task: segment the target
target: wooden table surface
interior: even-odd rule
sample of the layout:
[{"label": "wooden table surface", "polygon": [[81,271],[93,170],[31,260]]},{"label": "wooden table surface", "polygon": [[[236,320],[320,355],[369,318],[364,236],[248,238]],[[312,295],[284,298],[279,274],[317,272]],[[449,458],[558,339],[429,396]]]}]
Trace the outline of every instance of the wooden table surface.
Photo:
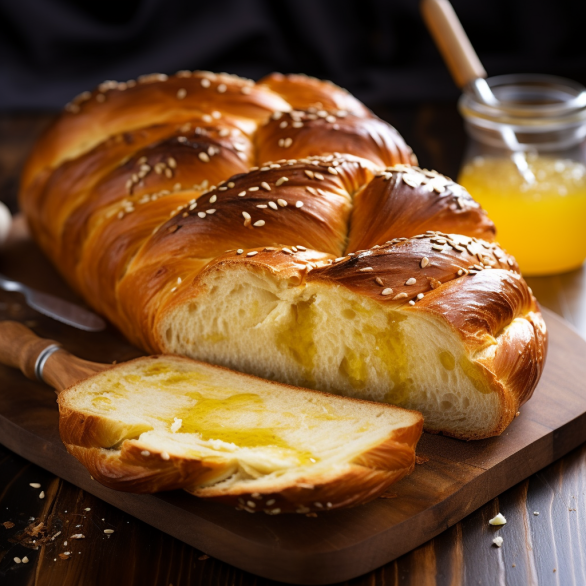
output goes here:
[{"label": "wooden table surface", "polygon": [[[248,574],[210,557],[142,523],[26,461],[0,446],[0,585],[5,586],[188,586],[267,586],[277,583]],[[586,585],[586,444],[501,495],[431,541],[374,572],[346,583],[350,586],[515,585]],[[400,130],[419,157],[421,165],[455,176],[466,145],[462,125],[454,104],[427,104],[376,111]],[[22,163],[36,136],[51,119],[49,114],[0,115],[0,198],[15,211],[18,179]],[[586,338],[586,271],[582,269],[561,275],[527,279],[541,304],[562,316]],[[16,294],[0,293],[0,319],[35,320],[34,310],[23,309]],[[487,521],[499,511],[507,517],[507,524],[499,533],[505,540],[500,550],[492,545],[494,531]],[[58,532],[74,534],[77,527],[87,537],[65,544]],[[41,500],[29,483],[40,483],[46,495]],[[69,560],[58,557],[65,551],[72,552]],[[112,535],[103,534],[105,528],[115,529]],[[26,556],[28,563],[15,563]]]}]

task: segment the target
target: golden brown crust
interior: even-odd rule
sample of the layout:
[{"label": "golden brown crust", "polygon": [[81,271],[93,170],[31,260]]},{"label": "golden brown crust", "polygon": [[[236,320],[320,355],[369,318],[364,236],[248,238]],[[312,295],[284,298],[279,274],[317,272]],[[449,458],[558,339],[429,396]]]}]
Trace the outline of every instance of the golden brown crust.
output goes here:
[{"label": "golden brown crust", "polygon": [[347,252],[353,252],[380,244],[397,236],[411,237],[429,230],[457,233],[492,241],[495,235],[495,226],[486,213],[472,198],[464,188],[439,173],[403,165],[386,168],[355,197],[355,206],[351,222]]},{"label": "golden brown crust", "polygon": [[331,112],[341,111],[355,114],[362,117],[371,116],[371,112],[360,102],[346,90],[328,81],[320,80],[316,78],[301,74],[294,74],[284,75],[280,73],[273,73],[259,80],[258,84],[266,87],[286,100],[294,109],[301,110],[313,109],[318,110],[322,109]]},{"label": "golden brown crust", "polygon": [[163,458],[162,453],[148,452],[148,457],[139,442],[126,441],[120,450],[110,450],[94,447],[86,447],[65,443],[67,451],[82,463],[88,470],[94,479],[111,489],[140,494],[180,489],[186,486],[194,486],[212,477],[222,466],[209,462],[203,463],[199,460],[173,456]]},{"label": "golden brown crust", "polygon": [[215,113],[238,120],[243,130],[249,133],[253,131],[257,123],[265,119],[274,111],[288,111],[291,106],[277,95],[266,88],[237,76],[207,72],[181,72],[173,76],[154,74],[127,82],[105,82],[92,92],[85,92],[68,104],[63,113],[42,136],[28,161],[23,174],[22,182],[25,189],[43,168],[52,168],[93,148],[113,135],[132,131],[147,125],[170,123],[180,124],[187,122],[197,114],[208,117],[211,123]]},{"label": "golden brown crust", "polygon": [[257,133],[257,144],[259,160],[264,161],[286,157],[299,159],[305,157],[327,153],[343,153],[365,158],[379,167],[383,167],[400,163],[415,164],[416,158],[401,136],[392,126],[375,117],[364,117],[337,111],[318,110],[314,112],[295,110],[288,113],[276,112],[265,125],[261,126]]}]

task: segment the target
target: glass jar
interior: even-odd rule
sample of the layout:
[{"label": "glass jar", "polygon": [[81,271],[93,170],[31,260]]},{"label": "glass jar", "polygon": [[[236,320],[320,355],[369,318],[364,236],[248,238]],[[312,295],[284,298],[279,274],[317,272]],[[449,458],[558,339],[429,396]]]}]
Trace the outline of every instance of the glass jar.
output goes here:
[{"label": "glass jar", "polygon": [[523,272],[530,275],[543,275],[567,271],[579,267],[586,258],[586,88],[576,82],[555,76],[521,74],[494,77],[486,80],[499,102],[495,105],[488,105],[479,100],[472,88],[466,90],[459,101],[459,109],[465,120],[469,143],[458,180],[485,209],[497,227],[497,239],[505,249],[516,257]]}]

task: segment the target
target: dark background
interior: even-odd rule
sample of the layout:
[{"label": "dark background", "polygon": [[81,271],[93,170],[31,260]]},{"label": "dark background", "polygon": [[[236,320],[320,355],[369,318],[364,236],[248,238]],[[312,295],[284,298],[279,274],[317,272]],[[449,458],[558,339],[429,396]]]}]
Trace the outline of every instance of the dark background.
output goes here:
[{"label": "dark background", "polygon": [[[454,100],[458,94],[421,20],[417,0],[137,0],[0,0],[0,111],[57,110],[77,94],[107,79],[126,80],[148,72],[172,73],[180,69],[204,69],[234,73],[256,79],[272,71],[301,72],[332,80],[348,89],[372,107],[432,100]],[[566,76],[586,83],[585,0],[453,0],[453,5],[490,75],[517,72],[541,72]]]}]

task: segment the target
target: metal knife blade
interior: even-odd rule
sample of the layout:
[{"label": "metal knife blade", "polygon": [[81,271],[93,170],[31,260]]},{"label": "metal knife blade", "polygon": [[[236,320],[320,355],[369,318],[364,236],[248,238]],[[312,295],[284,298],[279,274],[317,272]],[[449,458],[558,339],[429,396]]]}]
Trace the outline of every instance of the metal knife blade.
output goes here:
[{"label": "metal knife blade", "polygon": [[41,292],[24,285],[18,282],[7,279],[0,274],[0,288],[9,291],[16,291],[23,294],[29,306],[41,313],[54,319],[82,330],[94,332],[100,331],[106,328],[106,322],[99,316],[75,304],[46,293]]}]

